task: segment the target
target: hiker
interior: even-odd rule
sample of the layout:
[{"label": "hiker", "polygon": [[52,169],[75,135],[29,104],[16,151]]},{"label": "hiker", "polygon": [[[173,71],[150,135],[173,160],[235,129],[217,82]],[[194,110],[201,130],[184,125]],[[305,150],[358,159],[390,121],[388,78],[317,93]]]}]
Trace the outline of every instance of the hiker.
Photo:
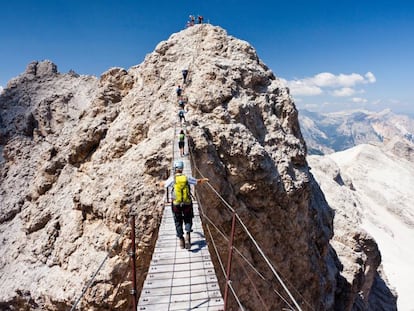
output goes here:
[{"label": "hiker", "polygon": [[185,153],[184,154],[185,138],[184,130],[181,130],[179,136],[178,147],[179,145],[180,155],[182,157],[184,157]]},{"label": "hiker", "polygon": [[195,17],[193,15],[189,15],[190,22],[190,26],[194,26],[195,22]]},{"label": "hiker", "polygon": [[186,83],[186,79],[188,74],[188,70],[187,69],[183,69],[185,70],[182,70],[183,82],[184,85]]},{"label": "hiker", "polygon": [[181,100],[180,98],[178,102],[180,109],[184,109],[185,107],[185,103],[186,103],[184,99],[182,97]]},{"label": "hiker", "polygon": [[[209,181],[207,178],[197,179],[191,176],[187,176],[183,174],[184,165],[183,161],[176,161],[174,164],[174,175],[170,176],[162,185],[167,189],[172,186],[172,209],[176,230],[176,235],[179,240],[180,248],[185,248],[190,251],[191,245],[190,233],[192,230],[192,218],[194,217],[190,186]],[[186,234],[184,239],[183,222]]]},{"label": "hiker", "polygon": [[185,116],[186,111],[184,109],[180,109],[178,113],[179,121],[182,126],[186,121]]},{"label": "hiker", "polygon": [[177,96],[178,97],[180,97],[182,95],[182,91],[183,91],[180,85],[179,84],[176,90]]},{"label": "hiker", "polygon": [[201,24],[202,24],[203,20],[203,16],[199,15],[198,16],[198,23]]}]

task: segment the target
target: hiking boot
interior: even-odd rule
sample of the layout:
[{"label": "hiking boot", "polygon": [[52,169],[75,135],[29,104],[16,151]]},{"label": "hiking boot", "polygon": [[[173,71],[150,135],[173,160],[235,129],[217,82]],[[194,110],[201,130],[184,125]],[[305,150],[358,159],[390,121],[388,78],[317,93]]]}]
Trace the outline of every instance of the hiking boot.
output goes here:
[{"label": "hiking boot", "polygon": [[181,247],[179,248],[184,249],[185,245],[185,242],[183,237],[181,237],[179,238],[180,242],[179,240],[180,246]]},{"label": "hiking boot", "polygon": [[188,251],[189,249],[190,251],[191,245],[190,233],[188,233],[190,232],[186,233],[185,240],[185,247]]}]

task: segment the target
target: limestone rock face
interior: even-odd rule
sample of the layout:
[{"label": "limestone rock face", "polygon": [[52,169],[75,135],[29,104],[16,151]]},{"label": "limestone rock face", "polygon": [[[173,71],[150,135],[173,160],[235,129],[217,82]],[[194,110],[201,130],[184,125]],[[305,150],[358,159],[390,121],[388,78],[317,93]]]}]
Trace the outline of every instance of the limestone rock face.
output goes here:
[{"label": "limestone rock face", "polygon": [[[186,115],[192,157],[198,170],[193,175],[202,174],[210,179],[211,184],[236,211],[284,280],[301,306],[318,310],[332,310],[339,307],[336,293],[348,283],[339,277],[340,262],[329,242],[333,234],[333,214],[310,172],[305,158],[306,149],[298,124],[297,111],[287,89],[260,60],[252,47],[246,42],[228,36],[223,29],[206,24],[194,26],[173,35],[166,41],[161,42],[142,63],[127,70],[120,68],[111,68],[99,78],[57,73],[57,67],[49,62],[31,63],[23,74],[10,82],[0,97],[0,146],[2,153],[0,183],[0,244],[2,256],[0,260],[0,306],[11,309],[46,310],[68,310],[107,254],[108,259],[80,304],[84,310],[125,310],[128,306],[130,284],[127,227],[129,212],[137,214],[137,260],[141,285],[150,261],[162,212],[162,191],[156,183],[168,177],[171,166],[174,127],[178,122],[176,86],[182,84],[181,70],[187,68],[189,72],[184,91],[189,111]],[[235,247],[261,272],[261,279],[238,257],[232,263],[232,282],[246,310],[257,310],[264,300],[271,310],[284,308],[288,306],[275,292],[283,291],[239,224],[236,228]],[[198,196],[207,216],[226,234],[230,233],[231,215],[216,195],[205,184],[198,187]],[[228,250],[226,240],[212,229],[221,256],[226,261]],[[225,284],[218,264],[216,268],[220,283]],[[230,310],[237,310],[236,302],[231,299]],[[352,297],[346,303],[351,306],[355,303]]]}]

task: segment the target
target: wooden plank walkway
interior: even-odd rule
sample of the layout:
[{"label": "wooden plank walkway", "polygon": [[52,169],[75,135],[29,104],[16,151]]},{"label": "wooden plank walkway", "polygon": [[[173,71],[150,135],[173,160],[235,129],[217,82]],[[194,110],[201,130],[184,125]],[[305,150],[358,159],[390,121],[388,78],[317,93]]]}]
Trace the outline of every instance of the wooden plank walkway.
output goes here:
[{"label": "wooden plank walkway", "polygon": [[[194,202],[193,232],[191,234],[191,250],[181,249],[176,235],[174,221],[170,203],[166,203],[157,241],[150,266],[139,300],[137,310],[142,311],[177,311],[186,310],[219,311],[224,309],[224,304],[206,241],[198,211],[198,203]],[[184,174],[191,175],[191,168],[188,156],[181,158],[177,146],[174,153],[174,160],[179,159],[184,161]]]}]

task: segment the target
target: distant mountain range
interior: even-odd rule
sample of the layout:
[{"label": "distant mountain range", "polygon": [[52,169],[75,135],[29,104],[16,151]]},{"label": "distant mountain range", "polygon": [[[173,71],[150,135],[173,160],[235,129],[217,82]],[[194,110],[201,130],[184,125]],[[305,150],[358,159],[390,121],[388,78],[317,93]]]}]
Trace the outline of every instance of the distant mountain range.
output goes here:
[{"label": "distant mountain range", "polygon": [[318,113],[305,110],[299,110],[299,119],[301,130],[307,145],[309,155],[322,155],[345,150],[354,146],[365,143],[382,144],[397,144],[399,148],[412,148],[414,145],[414,119],[408,116],[395,114],[390,110],[386,110],[379,112],[371,112],[364,110],[358,110],[330,113]]}]

